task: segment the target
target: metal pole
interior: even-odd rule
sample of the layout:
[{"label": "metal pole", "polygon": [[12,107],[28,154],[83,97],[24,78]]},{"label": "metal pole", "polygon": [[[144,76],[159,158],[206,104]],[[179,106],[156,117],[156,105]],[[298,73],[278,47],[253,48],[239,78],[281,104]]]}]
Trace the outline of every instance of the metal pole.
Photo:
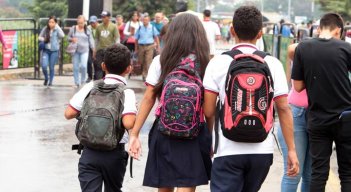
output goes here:
[{"label": "metal pole", "polygon": [[82,13],[86,19],[89,19],[90,3],[90,0],[83,0],[83,13]]},{"label": "metal pole", "polygon": [[199,14],[200,10],[200,0],[197,0],[197,11]]},{"label": "metal pole", "polygon": [[261,12],[263,15],[264,9],[264,0],[259,1],[261,2]]},{"label": "metal pole", "polygon": [[288,0],[288,17],[291,23],[291,0]]}]

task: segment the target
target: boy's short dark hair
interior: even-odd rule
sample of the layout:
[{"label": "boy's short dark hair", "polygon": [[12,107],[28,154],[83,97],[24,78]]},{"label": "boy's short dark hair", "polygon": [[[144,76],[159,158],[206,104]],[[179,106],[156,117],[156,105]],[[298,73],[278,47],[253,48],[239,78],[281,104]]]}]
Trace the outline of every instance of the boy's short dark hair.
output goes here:
[{"label": "boy's short dark hair", "polygon": [[115,44],[105,49],[104,62],[108,72],[112,74],[120,75],[124,73],[129,65],[130,65],[130,61],[131,55],[129,49],[125,46],[121,44]]},{"label": "boy's short dark hair", "polygon": [[206,9],[206,10],[203,11],[204,16],[206,17],[210,17],[211,15],[211,11]]},{"label": "boy's short dark hair", "polygon": [[329,28],[331,30],[335,30],[333,29],[339,28],[343,29],[344,27],[344,23],[343,19],[339,14],[335,13],[328,13],[324,15],[323,16],[320,21],[320,28],[322,29]]},{"label": "boy's short dark hair", "polygon": [[256,7],[252,6],[242,6],[237,9],[234,14],[233,19],[233,25],[235,32],[239,39],[244,40],[251,40],[255,39],[257,35],[262,28],[263,24],[261,23],[263,22],[261,13]]}]

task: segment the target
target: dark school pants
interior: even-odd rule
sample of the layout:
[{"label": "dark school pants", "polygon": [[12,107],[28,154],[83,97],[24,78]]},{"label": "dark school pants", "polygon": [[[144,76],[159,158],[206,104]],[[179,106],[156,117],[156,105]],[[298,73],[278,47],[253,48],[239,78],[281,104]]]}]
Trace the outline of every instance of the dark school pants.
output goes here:
[{"label": "dark school pants", "polygon": [[319,127],[311,126],[308,127],[310,146],[310,152],[312,160],[312,175],[310,188],[310,192],[318,192],[325,191],[325,186],[329,176],[330,164],[330,157],[332,153],[332,146],[334,141],[336,145],[336,149],[338,166],[338,170],[342,192],[351,192],[351,120],[350,122],[338,123],[328,126],[317,126]]},{"label": "dark school pants", "polygon": [[104,192],[121,192],[121,190],[126,169],[128,157],[128,153],[124,149],[124,144],[122,149],[122,146],[111,151],[98,151],[87,148],[84,148],[82,155],[79,161],[78,168],[79,173],[78,177],[79,179],[82,192],[101,192],[103,183],[104,183]]},{"label": "dark school pants", "polygon": [[212,166],[211,179],[211,192],[257,192],[260,188],[266,177],[273,162],[273,154],[250,154],[246,155],[235,155],[219,157],[215,158]]}]

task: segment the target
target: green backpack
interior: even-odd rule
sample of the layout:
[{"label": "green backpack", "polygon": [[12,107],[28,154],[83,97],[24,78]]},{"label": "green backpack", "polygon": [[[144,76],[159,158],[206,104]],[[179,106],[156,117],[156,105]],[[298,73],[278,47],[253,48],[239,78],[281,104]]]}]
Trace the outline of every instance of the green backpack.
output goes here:
[{"label": "green backpack", "polygon": [[122,114],[124,107],[123,103],[125,97],[124,93],[125,85],[121,84],[105,84],[103,80],[99,80],[94,83],[94,86],[84,101],[82,109],[78,118],[78,122],[76,128],[76,135],[81,145],[92,149],[104,151],[112,150],[116,148],[123,136],[125,132],[122,122]]}]

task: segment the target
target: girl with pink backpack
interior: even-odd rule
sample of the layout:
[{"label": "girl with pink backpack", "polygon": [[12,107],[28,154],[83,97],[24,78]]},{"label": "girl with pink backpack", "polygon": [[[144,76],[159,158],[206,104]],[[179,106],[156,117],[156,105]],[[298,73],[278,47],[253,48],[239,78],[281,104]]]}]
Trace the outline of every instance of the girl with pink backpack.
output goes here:
[{"label": "girl with pink backpack", "polygon": [[211,164],[211,136],[206,125],[202,108],[204,91],[202,80],[206,66],[209,61],[209,46],[207,41],[206,34],[201,22],[196,16],[184,13],[179,15],[172,20],[164,39],[165,41],[164,48],[160,56],[155,57],[149,69],[148,75],[146,79],[147,88],[140,106],[140,110],[135,124],[130,134],[129,153],[133,158],[138,159],[141,153],[141,146],[139,138],[139,133],[158,97],[159,103],[156,109],[156,119],[149,133],[149,150],[143,185],[156,188],[161,192],[170,192],[177,188],[177,191],[188,192],[195,192],[196,186],[208,184],[210,176]]}]

